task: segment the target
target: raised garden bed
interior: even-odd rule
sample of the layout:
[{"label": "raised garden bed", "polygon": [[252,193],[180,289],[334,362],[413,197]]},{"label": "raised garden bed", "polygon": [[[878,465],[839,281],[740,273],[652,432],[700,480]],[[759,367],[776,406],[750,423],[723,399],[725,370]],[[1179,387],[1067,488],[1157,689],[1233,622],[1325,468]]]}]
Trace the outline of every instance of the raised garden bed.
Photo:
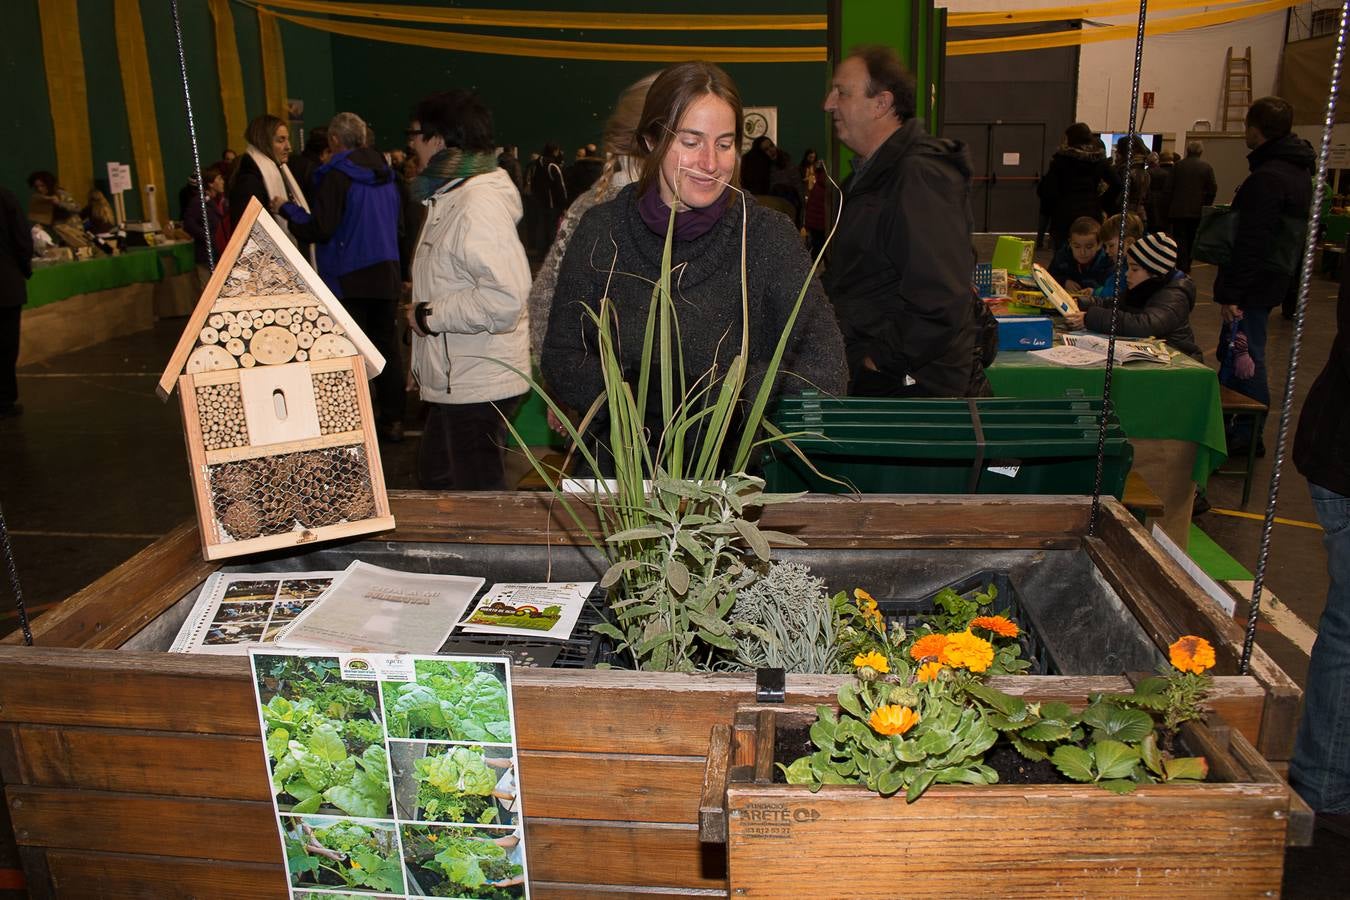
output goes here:
[{"label": "raised garden bed", "polygon": [[[0,645],[0,771],[32,895],[283,897],[285,887],[246,660],[164,654],[202,581],[220,566],[202,561],[195,527],[180,528],[33,623],[38,646]],[[1094,691],[1129,691],[1123,672],[1150,669],[1161,648],[1186,632],[1206,636],[1218,651],[1213,707],[1269,759],[1288,758],[1299,689],[1258,650],[1250,677],[1234,675],[1242,634],[1151,541],[1119,504],[1107,501],[1097,536],[1087,537],[1088,500],[1076,497],[875,497],[862,499],[812,497],[765,511],[765,526],[802,535],[811,548],[782,554],[807,561],[836,589],[864,583],[879,597],[915,597],[983,568],[1011,572],[1061,670],[1080,674],[998,680],[1009,693],[1079,700]],[[710,732],[754,699],[754,676],[521,669],[515,676],[523,799],[534,897],[573,897],[617,890],[660,896],[719,896],[728,892],[727,849],[700,841],[699,811]],[[424,571],[475,571],[493,580],[594,577],[599,561],[542,495],[393,493],[390,502],[400,528],[375,540],[250,561],[249,565],[295,570],[343,566],[354,554],[373,563]],[[789,703],[832,703],[840,678],[795,676],[786,681]],[[1115,633],[1101,626],[1109,616],[1145,636],[1089,645],[1073,635]],[[1010,808],[1049,789],[994,785]],[[846,828],[836,838],[854,854],[867,843]],[[1100,792],[1071,786],[1058,803],[1077,804],[1075,791]],[[1085,604],[1087,594],[1101,597],[1105,606]]]}]

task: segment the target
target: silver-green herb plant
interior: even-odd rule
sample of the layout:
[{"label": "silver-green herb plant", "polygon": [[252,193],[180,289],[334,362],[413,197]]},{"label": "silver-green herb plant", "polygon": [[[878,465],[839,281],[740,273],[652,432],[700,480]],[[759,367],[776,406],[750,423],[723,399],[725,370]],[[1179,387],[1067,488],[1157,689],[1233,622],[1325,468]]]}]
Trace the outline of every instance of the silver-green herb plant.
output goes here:
[{"label": "silver-green herb plant", "polygon": [[834,674],[849,671],[839,647],[840,604],[845,601],[845,595],[829,596],[822,578],[812,575],[808,567],[799,563],[774,561],[769,564],[763,575],[738,592],[730,616],[736,642],[734,661],[745,668],[773,667],[796,673]]}]

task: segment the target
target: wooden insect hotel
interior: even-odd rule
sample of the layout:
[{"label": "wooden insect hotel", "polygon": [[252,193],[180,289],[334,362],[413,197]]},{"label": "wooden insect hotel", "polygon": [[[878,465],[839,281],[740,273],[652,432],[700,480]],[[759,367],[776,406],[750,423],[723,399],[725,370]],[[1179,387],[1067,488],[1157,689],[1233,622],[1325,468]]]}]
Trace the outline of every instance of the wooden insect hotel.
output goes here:
[{"label": "wooden insect hotel", "polygon": [[383,368],[384,360],[276,223],[254,199],[245,210],[176,347],[156,391],[166,400],[177,382],[204,556],[215,559],[392,529],[367,380]]}]

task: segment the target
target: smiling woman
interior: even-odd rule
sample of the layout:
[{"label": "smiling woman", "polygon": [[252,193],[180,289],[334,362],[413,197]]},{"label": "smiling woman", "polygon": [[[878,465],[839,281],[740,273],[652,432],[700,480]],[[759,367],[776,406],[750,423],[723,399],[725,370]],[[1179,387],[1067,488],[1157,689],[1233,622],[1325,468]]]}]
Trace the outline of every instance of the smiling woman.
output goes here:
[{"label": "smiling woman", "polygon": [[[674,226],[670,247],[671,297],[679,323],[679,348],[694,408],[711,402],[718,388],[709,383],[724,376],[747,334],[744,398],[755,397],[803,285],[808,285],[775,384],[777,393],[797,393],[812,386],[834,394],[845,386],[842,340],[832,314],[791,220],[761,206],[738,188],[738,169],[742,114],[739,91],[723,70],[707,62],[687,62],[668,67],[652,83],[635,134],[642,176],[611,201],[594,207],[580,221],[562,262],[540,365],[556,401],[584,412],[605,389],[595,315],[604,296],[610,301],[619,363],[628,381],[638,384],[653,283],[660,279],[668,231]],[[646,430],[650,444],[660,443],[668,423],[661,420],[661,403],[649,403]],[[592,434],[607,434],[607,423],[597,420]]]}]

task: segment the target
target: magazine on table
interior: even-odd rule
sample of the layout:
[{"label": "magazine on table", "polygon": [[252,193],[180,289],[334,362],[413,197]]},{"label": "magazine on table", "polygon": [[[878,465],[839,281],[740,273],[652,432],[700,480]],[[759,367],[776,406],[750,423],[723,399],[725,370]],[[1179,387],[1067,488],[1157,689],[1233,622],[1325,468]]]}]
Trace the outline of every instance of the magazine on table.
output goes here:
[{"label": "magazine on table", "polygon": [[347,652],[436,653],[485,581],[479,577],[402,572],[355,561],[335,579],[327,591],[277,637],[277,645],[284,648],[333,650]]},{"label": "magazine on table", "polygon": [[565,640],[569,638],[595,582],[562,582],[558,583],[501,583],[493,585],[479,601],[472,614],[461,623],[460,632],[467,634],[496,634]]},{"label": "magazine on table", "polygon": [[[1105,365],[1109,346],[1107,337],[1090,334],[1064,334],[1061,345],[1042,350],[1030,351],[1031,355],[1062,365],[1087,367]],[[1119,365],[1140,362],[1148,362],[1166,365],[1171,363],[1171,355],[1159,341],[1136,341],[1117,339],[1115,343],[1115,363]]]},{"label": "magazine on table", "polygon": [[214,573],[206,580],[191,611],[170,648],[170,652],[244,655],[250,645],[272,643],[283,628],[298,618],[329,586],[339,572],[317,572],[255,573]]}]

